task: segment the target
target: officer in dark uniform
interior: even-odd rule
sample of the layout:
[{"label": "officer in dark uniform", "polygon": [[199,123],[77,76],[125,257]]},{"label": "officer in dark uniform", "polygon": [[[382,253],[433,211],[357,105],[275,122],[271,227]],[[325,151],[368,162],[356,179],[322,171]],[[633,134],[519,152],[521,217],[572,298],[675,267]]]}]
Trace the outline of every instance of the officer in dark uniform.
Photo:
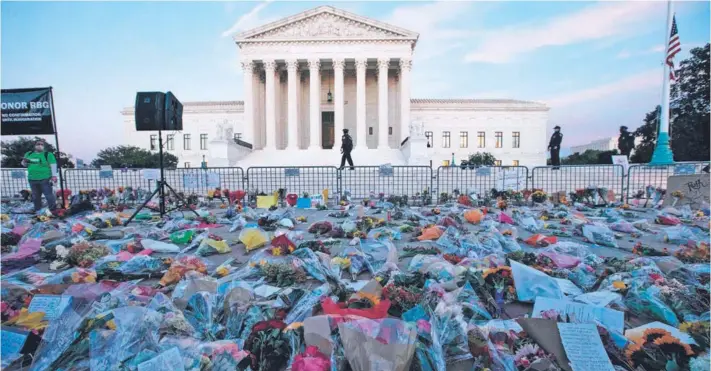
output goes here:
[{"label": "officer in dark uniform", "polygon": [[621,154],[628,157],[634,148],[634,142],[635,138],[632,133],[629,132],[627,126],[620,126],[620,135],[618,139],[618,148]]},{"label": "officer in dark uniform", "polygon": [[559,169],[560,165],[560,151],[563,135],[560,131],[560,126],[555,126],[553,135],[551,137],[548,148],[550,152],[551,156],[551,163],[554,169]]},{"label": "officer in dark uniform", "polygon": [[353,148],[353,142],[348,129],[343,129],[342,143],[341,150],[342,155],[340,167],[339,169],[343,171],[345,164],[346,160],[350,166],[350,170],[354,170],[353,161],[351,157],[351,152]]}]

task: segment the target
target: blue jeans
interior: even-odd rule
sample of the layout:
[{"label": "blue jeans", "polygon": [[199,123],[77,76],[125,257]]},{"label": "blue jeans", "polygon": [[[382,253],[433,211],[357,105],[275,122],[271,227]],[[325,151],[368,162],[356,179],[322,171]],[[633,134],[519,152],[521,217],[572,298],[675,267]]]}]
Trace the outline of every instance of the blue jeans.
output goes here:
[{"label": "blue jeans", "polygon": [[50,179],[46,179],[42,180],[29,180],[32,194],[32,200],[34,204],[34,210],[39,211],[42,206],[42,195],[43,193],[47,201],[48,207],[50,210],[54,210],[56,207],[56,199]]}]

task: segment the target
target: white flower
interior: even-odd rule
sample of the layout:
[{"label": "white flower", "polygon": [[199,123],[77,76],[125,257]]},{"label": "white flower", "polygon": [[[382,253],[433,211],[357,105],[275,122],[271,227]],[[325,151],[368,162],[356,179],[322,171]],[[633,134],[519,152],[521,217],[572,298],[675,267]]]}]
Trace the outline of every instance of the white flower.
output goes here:
[{"label": "white flower", "polygon": [[690,360],[689,366],[691,371],[711,371],[711,361],[710,357],[707,352],[705,355],[694,358]]}]

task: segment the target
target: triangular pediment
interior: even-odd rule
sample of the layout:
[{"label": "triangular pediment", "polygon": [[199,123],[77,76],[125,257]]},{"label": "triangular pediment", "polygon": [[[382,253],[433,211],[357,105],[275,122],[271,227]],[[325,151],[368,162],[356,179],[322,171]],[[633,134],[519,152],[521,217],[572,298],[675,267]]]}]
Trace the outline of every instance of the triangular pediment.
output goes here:
[{"label": "triangular pediment", "polygon": [[240,33],[233,38],[238,42],[294,40],[307,40],[364,39],[388,39],[415,40],[420,36],[416,33],[328,6],[322,6],[263,26],[258,28]]}]

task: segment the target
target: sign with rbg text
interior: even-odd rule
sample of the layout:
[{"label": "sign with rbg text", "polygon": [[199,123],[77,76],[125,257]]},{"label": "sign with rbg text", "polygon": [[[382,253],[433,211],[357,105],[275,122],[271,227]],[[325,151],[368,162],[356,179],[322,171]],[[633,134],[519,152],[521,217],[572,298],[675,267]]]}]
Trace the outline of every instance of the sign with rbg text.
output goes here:
[{"label": "sign with rbg text", "polygon": [[52,115],[51,88],[30,88],[28,89],[3,89],[0,101],[1,124],[0,129],[2,135],[38,135],[55,134]]}]

